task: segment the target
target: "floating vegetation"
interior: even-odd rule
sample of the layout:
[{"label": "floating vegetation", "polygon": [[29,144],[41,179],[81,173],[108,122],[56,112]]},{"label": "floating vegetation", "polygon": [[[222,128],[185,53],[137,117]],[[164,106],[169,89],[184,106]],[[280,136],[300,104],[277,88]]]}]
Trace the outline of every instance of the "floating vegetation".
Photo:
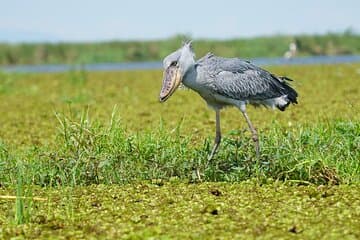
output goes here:
[{"label": "floating vegetation", "polygon": [[249,114],[258,127],[261,140],[261,157],[256,160],[249,134],[240,114],[236,109],[226,109],[223,114],[224,141],[219,152],[211,162],[207,160],[213,137],[215,115],[196,94],[190,91],[178,91],[168,104],[159,104],[157,98],[161,83],[162,73],[157,71],[87,73],[83,71],[51,74],[0,74],[0,238],[7,239],[12,237],[45,239],[62,237],[75,238],[212,238],[262,238],[291,238],[296,235],[302,238],[360,238],[359,184],[360,180],[360,110],[359,65],[350,65],[303,66],[272,67],[271,71],[281,75],[288,75],[295,79],[293,83],[300,95],[298,105],[292,106],[285,112],[249,108]]}]

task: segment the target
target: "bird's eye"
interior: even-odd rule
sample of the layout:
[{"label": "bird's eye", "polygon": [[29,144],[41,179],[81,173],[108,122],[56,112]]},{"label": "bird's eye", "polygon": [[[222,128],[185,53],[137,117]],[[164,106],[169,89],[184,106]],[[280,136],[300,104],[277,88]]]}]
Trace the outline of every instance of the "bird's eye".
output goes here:
[{"label": "bird's eye", "polygon": [[174,62],[171,62],[170,66],[176,66],[178,62],[176,61],[172,61]]}]

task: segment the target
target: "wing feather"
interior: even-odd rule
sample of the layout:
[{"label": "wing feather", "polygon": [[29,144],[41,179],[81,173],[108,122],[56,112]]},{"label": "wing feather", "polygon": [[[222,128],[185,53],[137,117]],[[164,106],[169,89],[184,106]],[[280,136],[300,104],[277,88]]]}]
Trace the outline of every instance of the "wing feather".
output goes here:
[{"label": "wing feather", "polygon": [[271,98],[279,97],[286,94],[283,81],[279,78],[267,71],[250,63],[249,61],[245,61],[237,58],[222,58],[209,54],[198,61],[198,65],[203,68],[203,71],[209,74],[208,77],[212,79],[210,86],[212,91],[218,94],[231,98],[239,100],[263,100]]}]

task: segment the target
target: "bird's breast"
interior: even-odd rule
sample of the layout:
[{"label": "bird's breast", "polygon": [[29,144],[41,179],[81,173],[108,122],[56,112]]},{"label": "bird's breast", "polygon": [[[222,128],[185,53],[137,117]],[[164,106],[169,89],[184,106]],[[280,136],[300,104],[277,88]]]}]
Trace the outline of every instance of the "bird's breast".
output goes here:
[{"label": "bird's breast", "polygon": [[202,73],[197,71],[195,69],[192,71],[188,71],[186,75],[184,76],[183,83],[185,86],[197,92],[206,92],[208,88],[207,85],[208,85],[210,81],[206,79],[206,78]]}]

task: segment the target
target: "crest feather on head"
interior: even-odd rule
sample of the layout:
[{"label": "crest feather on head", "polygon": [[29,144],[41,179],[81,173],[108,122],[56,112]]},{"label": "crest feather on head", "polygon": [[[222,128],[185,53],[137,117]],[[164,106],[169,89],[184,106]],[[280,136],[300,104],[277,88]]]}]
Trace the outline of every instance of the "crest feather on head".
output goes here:
[{"label": "crest feather on head", "polygon": [[193,50],[192,43],[194,41],[190,40],[184,40],[183,42],[183,46],[187,46],[192,50]]}]

